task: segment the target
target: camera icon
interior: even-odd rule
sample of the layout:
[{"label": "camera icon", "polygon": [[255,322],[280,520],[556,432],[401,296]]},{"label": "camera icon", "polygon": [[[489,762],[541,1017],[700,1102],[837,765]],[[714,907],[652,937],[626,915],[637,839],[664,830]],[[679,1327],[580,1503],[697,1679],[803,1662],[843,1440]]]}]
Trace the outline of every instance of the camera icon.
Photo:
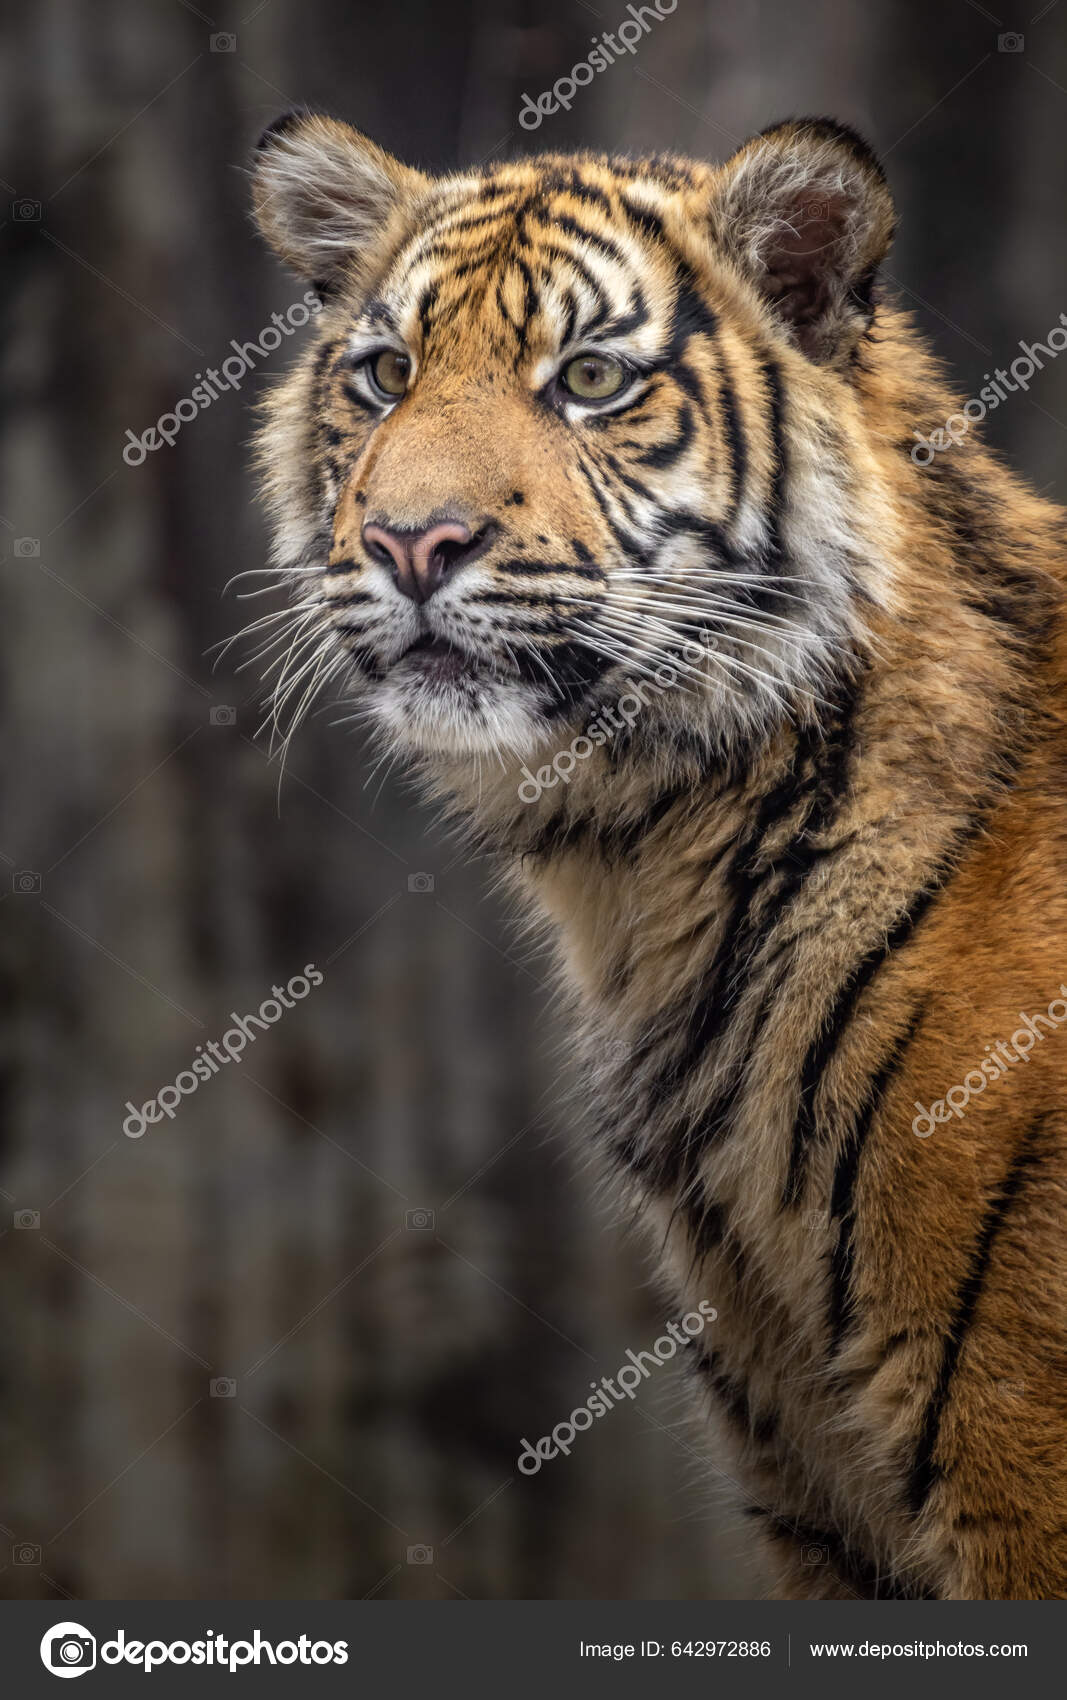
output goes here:
[{"label": "camera icon", "polygon": [[827,1216],[824,1212],[810,1211],[804,1214],[804,1227],[811,1233],[826,1233],[829,1228],[829,1221]]},{"label": "camera icon", "polygon": [[414,1231],[432,1231],[435,1227],[436,1217],[434,1209],[416,1208],[405,1212],[405,1228]]},{"label": "camera icon", "polygon": [[801,1556],[803,1564],[812,1566],[826,1564],[829,1560],[829,1549],[823,1545],[811,1544],[803,1546]]},{"label": "camera icon", "polygon": [[829,203],[822,201],[806,203],[804,211],[809,219],[817,221],[826,220],[829,216]]},{"label": "camera icon", "polygon": [[237,1388],[236,1379],[227,1377],[213,1378],[209,1384],[210,1398],[236,1398]]},{"label": "camera icon", "polygon": [[21,1566],[40,1566],[43,1551],[39,1545],[28,1543],[16,1543],[12,1549],[12,1563]]},{"label": "camera icon", "polygon": [[40,1212],[32,1209],[22,1209],[13,1213],[13,1225],[16,1230],[25,1231],[39,1230],[40,1224]]},{"label": "camera icon", "polygon": [[24,558],[40,558],[40,540],[36,538],[24,537],[15,539],[13,545],[13,552],[15,557]]},{"label": "camera icon", "polygon": [[408,893],[426,894],[435,892],[435,879],[433,875],[425,872],[418,872],[408,876]]},{"label": "camera icon", "polygon": [[222,32],[214,34],[210,37],[210,52],[215,53],[232,53],[236,51],[237,45],[237,37],[235,33]]},{"label": "camera icon", "polygon": [[434,1555],[433,1548],[420,1544],[407,1547],[406,1560],[408,1564],[421,1565],[429,1565],[433,1563]]},{"label": "camera icon", "polygon": [[11,215],[13,220],[17,222],[37,222],[41,219],[42,205],[39,201],[26,198],[14,201],[11,205]]},{"label": "camera icon", "polygon": [[31,870],[19,870],[12,877],[12,889],[15,894],[22,895],[40,894],[42,887],[41,874]]},{"label": "camera icon", "polygon": [[237,723],[237,709],[231,705],[216,705],[211,708],[209,714],[209,721],[212,726],[231,726]]},{"label": "camera icon", "polygon": [[1024,51],[1025,39],[1023,35],[1015,32],[1007,32],[998,36],[997,45],[999,53],[1020,53]]},{"label": "camera icon", "polygon": [[55,1625],[45,1633],[40,1644],[40,1655],[45,1667],[60,1678],[74,1678],[96,1667],[96,1641],[92,1634],[80,1624],[67,1622]]}]

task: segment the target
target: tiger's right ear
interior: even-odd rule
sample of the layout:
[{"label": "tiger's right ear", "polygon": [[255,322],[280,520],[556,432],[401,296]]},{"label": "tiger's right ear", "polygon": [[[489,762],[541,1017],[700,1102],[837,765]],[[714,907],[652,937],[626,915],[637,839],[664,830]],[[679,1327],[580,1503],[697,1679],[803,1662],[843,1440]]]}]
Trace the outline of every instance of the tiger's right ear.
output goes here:
[{"label": "tiger's right ear", "polygon": [[381,245],[391,229],[400,227],[430,183],[421,172],[408,168],[343,122],[312,114],[291,111],[270,125],[258,141],[253,173],[254,216],[265,239],[284,261],[325,295],[333,293],[348,279],[355,283],[370,254]]}]

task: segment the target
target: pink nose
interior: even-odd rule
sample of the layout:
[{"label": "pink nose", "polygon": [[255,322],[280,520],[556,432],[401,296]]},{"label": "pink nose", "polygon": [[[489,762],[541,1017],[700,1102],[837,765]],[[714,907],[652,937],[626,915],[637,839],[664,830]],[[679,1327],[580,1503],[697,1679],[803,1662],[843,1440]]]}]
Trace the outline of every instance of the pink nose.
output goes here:
[{"label": "pink nose", "polygon": [[366,523],[362,529],[363,541],[372,557],[391,568],[398,588],[402,594],[421,604],[427,601],[472,553],[472,532],[460,521],[443,521],[421,530],[390,528],[374,523]]}]

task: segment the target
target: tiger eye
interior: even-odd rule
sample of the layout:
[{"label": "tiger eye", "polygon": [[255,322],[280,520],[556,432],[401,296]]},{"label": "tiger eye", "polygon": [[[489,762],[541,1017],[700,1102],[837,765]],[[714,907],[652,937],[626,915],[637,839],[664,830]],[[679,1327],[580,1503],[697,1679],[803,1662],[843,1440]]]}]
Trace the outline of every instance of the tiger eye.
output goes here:
[{"label": "tiger eye", "polygon": [[578,398],[588,400],[604,400],[616,394],[623,388],[625,380],[625,369],[619,361],[608,355],[580,355],[569,363],[562,374],[564,385],[571,394]]},{"label": "tiger eye", "polygon": [[408,356],[392,350],[386,350],[376,356],[372,363],[372,375],[379,389],[389,396],[398,397],[406,393],[411,371],[411,362]]}]

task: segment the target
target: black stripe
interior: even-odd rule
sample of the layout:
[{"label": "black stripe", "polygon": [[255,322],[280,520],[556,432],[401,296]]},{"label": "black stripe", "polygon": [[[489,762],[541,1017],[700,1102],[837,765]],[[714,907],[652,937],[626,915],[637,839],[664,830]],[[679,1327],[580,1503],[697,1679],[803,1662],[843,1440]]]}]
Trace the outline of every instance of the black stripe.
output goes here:
[{"label": "black stripe", "polygon": [[623,337],[630,336],[643,327],[649,320],[649,308],[644,292],[638,282],[631,282],[627,312],[608,319],[602,328],[605,336]]},{"label": "black stripe", "polygon": [[322,344],[317,350],[313,360],[313,375],[316,380],[321,379],[338,348],[338,343],[329,341]]},{"label": "black stripe", "polygon": [[924,471],[919,487],[937,526],[950,532],[956,561],[974,589],[974,600],[967,599],[997,630],[997,637],[1034,664],[1049,642],[1052,622],[1061,596],[1040,570],[1004,560],[1003,518],[997,499],[953,456],[937,457]]},{"label": "black stripe", "polygon": [[433,311],[438,299],[439,291],[439,286],[436,280],[430,282],[423,292],[418,305],[418,315],[422,340],[425,344],[432,323]]},{"label": "black stripe", "polygon": [[[576,199],[584,205],[598,208],[610,221],[616,218],[616,211],[609,196],[599,187],[586,183],[576,176],[570,180],[559,185],[562,191]],[[555,187],[550,176],[548,183],[550,189]]]},{"label": "black stripe", "polygon": [[[449,215],[444,214],[432,224],[426,234],[434,240],[466,235],[488,224],[500,224],[506,212],[512,211],[514,197],[506,196],[490,209],[466,215],[448,222]],[[413,258],[417,261],[421,256],[422,250],[417,249]]]},{"label": "black stripe", "polygon": [[573,337],[578,311],[578,302],[573,288],[568,287],[564,293],[564,298],[566,309],[564,323],[561,334],[560,346],[565,349],[569,346]]},{"label": "black stripe", "polygon": [[516,187],[494,180],[492,173],[485,173],[487,185],[472,198],[459,198],[449,189],[432,197],[428,204],[426,215],[426,229],[430,231],[442,226],[450,217],[470,218],[476,221],[486,217],[496,217],[515,209],[519,192]]},{"label": "black stripe", "polygon": [[775,572],[787,556],[782,535],[782,523],[787,500],[789,469],[784,423],[785,411],[784,387],[781,372],[776,362],[768,358],[763,364],[762,370],[770,401],[769,428],[774,457],[774,469],[767,507],[770,535],[767,563]]},{"label": "black stripe", "polygon": [[552,229],[571,235],[584,244],[591,246],[620,267],[629,271],[624,254],[615,241],[609,237],[588,229],[575,219],[567,214],[557,212],[548,216]]},{"label": "black stripe", "polygon": [[[873,949],[846,977],[838,992],[831,1013],[810,1046],[802,1068],[798,1107],[794,1125],[788,1169],[782,1197],[783,1208],[797,1204],[802,1196],[809,1150],[815,1134],[815,1098],[826,1069],[830,1066],[861,997],[889,958],[909,941],[955,868],[957,858],[953,855],[932,872],[928,883],[914,895],[907,908],[901,913],[884,942]],[[981,822],[976,819],[957,839],[957,851],[978,832]]]},{"label": "black stripe", "polygon": [[560,561],[535,561],[522,558],[517,558],[495,563],[495,570],[509,574],[534,576],[539,575],[554,574],[579,577],[586,580],[603,581],[606,577],[605,573],[598,567]]},{"label": "black stripe", "polygon": [[855,1302],[853,1283],[855,1256],[855,1191],[862,1153],[875,1116],[880,1110],[888,1090],[917,1032],[925,1013],[927,1001],[924,997],[903,1031],[891,1045],[883,1062],[871,1080],[853,1124],[845,1140],[834,1172],[830,1202],[830,1218],[839,1222],[839,1233],[830,1255],[830,1293],[828,1311],[829,1353],[834,1356],[854,1318]]},{"label": "black stripe", "polygon": [[674,436],[637,454],[636,459],[639,464],[658,470],[666,470],[675,465],[691,444],[695,436],[695,418],[693,410],[688,401],[683,401]]},{"label": "black stripe", "polygon": [[748,469],[748,454],[732,374],[721,342],[718,346],[720,390],[719,402],[722,414],[724,433],[732,468],[733,487],[730,511],[723,522],[728,526],[735,522],[744,498]]},{"label": "black stripe", "polygon": [[486,606],[503,605],[516,608],[542,608],[554,606],[560,601],[560,596],[554,592],[543,594],[537,593],[531,589],[525,591],[518,589],[510,592],[488,590],[469,595],[466,600],[467,606]]},{"label": "black stripe", "polygon": [[656,500],[652,491],[632,474],[625,470],[618,457],[610,451],[604,453],[604,463],[617,480],[627,489],[646,502],[652,503]]},{"label": "black stripe", "polygon": [[639,539],[618,524],[609,508],[605,497],[597,481],[586,462],[586,456],[576,450],[576,463],[578,470],[584,478],[603,517],[613,536],[622,549],[632,557],[641,557],[643,552]]},{"label": "black stripe", "polygon": [[[607,317],[609,305],[601,285],[590,270],[575,252],[552,242],[546,242],[538,249],[538,259],[548,257],[567,265],[582,279],[598,304],[592,323],[597,324]],[[591,326],[586,326],[585,330],[589,330]]]},{"label": "black stripe", "polygon": [[968,1267],[957,1296],[955,1311],[944,1339],[938,1376],[926,1407],[908,1486],[911,1511],[918,1515],[941,1472],[934,1459],[943,1418],[951,1394],[952,1384],[989,1270],[994,1243],[1037,1160],[1037,1143],[1046,1118],[1042,1114],[1028,1127],[999,1186],[990,1199]]},{"label": "black stripe", "polygon": [[[513,262],[522,277],[524,289],[523,329],[529,325],[538,312],[538,299],[530,267],[521,256],[516,256]],[[525,338],[520,334],[519,343],[519,356],[525,349]]]},{"label": "black stripe", "polygon": [[649,210],[638,207],[624,194],[621,199],[621,206],[632,223],[641,230],[645,236],[661,242],[666,242],[666,233],[664,223],[658,215]]},{"label": "black stripe", "polygon": [[505,323],[513,330],[521,330],[521,324],[512,318],[511,313],[504,296],[503,281],[498,278],[495,288],[495,297],[498,310]]},{"label": "black stripe", "polygon": [[597,185],[587,182],[577,170],[561,168],[545,168],[538,174],[537,191],[539,216],[547,217],[554,222],[554,216],[550,210],[546,213],[542,208],[542,204],[548,196],[563,194],[570,196],[582,203],[597,208],[611,220],[616,216],[613,204],[607,193]]},{"label": "black stripe", "polygon": [[714,340],[718,333],[718,320],[714,311],[701,293],[691,272],[684,266],[679,269],[679,289],[674,303],[669,343],[662,362],[664,366],[672,367],[686,350],[693,336],[703,336]]},{"label": "black stripe", "polygon": [[577,450],[579,458],[591,462],[597,473],[609,485],[611,496],[629,524],[636,525],[637,521],[633,510],[631,498],[618,486],[625,486],[633,481],[620,475],[612,463],[612,458],[609,451],[603,450],[597,454],[598,445],[592,440],[588,440],[583,449]]},{"label": "black stripe", "polygon": [[453,278],[466,276],[484,265],[501,251],[499,237],[495,235],[472,253],[464,244],[452,244],[442,239],[423,245],[412,258],[413,266],[428,261],[441,261],[447,269],[447,282]]},{"label": "black stripe", "polygon": [[389,304],[379,297],[368,302],[363,311],[362,317],[372,324],[383,324],[395,334],[398,329],[394,313]]},{"label": "black stripe", "polygon": [[354,591],[347,593],[334,593],[329,595],[327,600],[330,607],[348,607],[369,604],[377,600],[369,591]]}]

